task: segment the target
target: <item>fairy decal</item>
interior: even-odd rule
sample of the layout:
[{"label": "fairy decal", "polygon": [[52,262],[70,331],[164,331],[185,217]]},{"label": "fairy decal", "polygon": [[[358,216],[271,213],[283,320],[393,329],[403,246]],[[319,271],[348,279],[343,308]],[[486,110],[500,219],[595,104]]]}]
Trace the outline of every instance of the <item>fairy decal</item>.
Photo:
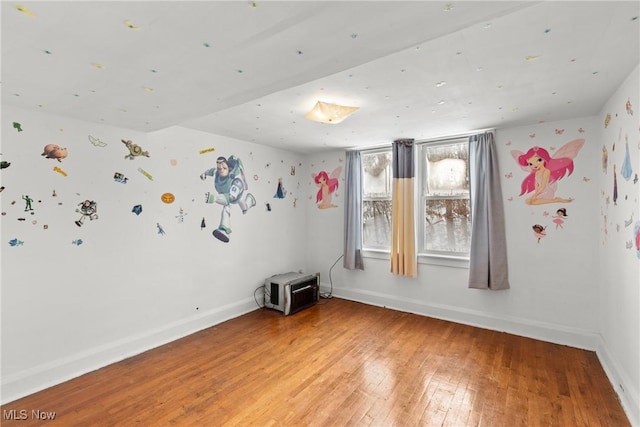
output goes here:
[{"label": "fairy decal", "polygon": [[632,176],[633,172],[631,162],[629,149],[628,140],[625,145],[625,155],[624,159],[623,164],[620,171],[623,178],[628,181]]},{"label": "fairy decal", "polygon": [[568,215],[567,214],[566,208],[561,208],[556,211],[556,215],[554,216],[553,217],[553,221],[556,225],[556,229],[561,228],[563,228],[563,226],[565,219]]},{"label": "fairy decal", "polygon": [[520,197],[526,193],[533,193],[524,201],[530,205],[536,205],[552,203],[569,203],[574,199],[558,197],[555,194],[557,190],[557,182],[565,176],[571,175],[574,168],[574,159],[584,144],[585,139],[577,139],[567,143],[558,149],[552,157],[546,149],[536,146],[532,147],[525,153],[518,150],[512,150],[511,154],[521,168],[530,174],[522,181]]},{"label": "fairy decal", "polygon": [[319,172],[318,174],[312,173],[312,177],[319,188],[316,197],[316,202],[319,209],[324,209],[337,207],[337,205],[333,204],[331,194],[338,188],[339,184],[338,178],[343,167],[338,166],[329,174],[324,170]]},{"label": "fairy decal", "polygon": [[546,235],[546,228],[539,224],[536,224],[532,226],[532,228],[533,232],[536,239],[537,239],[537,243],[540,243],[541,239],[545,237]]}]

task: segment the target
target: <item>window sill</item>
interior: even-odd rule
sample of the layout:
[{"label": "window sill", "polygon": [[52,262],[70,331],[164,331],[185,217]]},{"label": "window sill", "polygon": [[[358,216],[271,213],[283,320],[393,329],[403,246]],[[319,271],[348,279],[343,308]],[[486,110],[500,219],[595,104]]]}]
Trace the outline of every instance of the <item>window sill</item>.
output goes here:
[{"label": "window sill", "polygon": [[[469,269],[469,257],[447,255],[425,254],[418,254],[418,263],[420,264],[444,266],[448,267]],[[362,252],[364,258],[368,258],[386,260],[388,261],[390,257],[390,253],[388,250],[376,249],[364,249]]]}]

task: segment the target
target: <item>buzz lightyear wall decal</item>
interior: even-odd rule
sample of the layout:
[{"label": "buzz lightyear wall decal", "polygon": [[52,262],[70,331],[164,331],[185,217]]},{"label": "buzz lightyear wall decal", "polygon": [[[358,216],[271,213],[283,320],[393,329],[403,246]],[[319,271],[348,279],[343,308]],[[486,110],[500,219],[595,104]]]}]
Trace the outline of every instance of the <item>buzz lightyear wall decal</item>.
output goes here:
[{"label": "buzz lightyear wall decal", "polygon": [[78,209],[77,207],[76,212],[81,214],[81,216],[75,223],[78,227],[82,226],[87,218],[92,221],[98,219],[97,208],[97,204],[95,201],[86,199],[82,202],[78,204]]},{"label": "buzz lightyear wall decal", "polygon": [[128,148],[129,152],[130,153],[124,156],[125,159],[133,160],[136,156],[137,157],[141,156],[150,157],[149,152],[147,151],[143,151],[141,147],[130,140],[121,139],[122,143]]},{"label": "buzz lightyear wall decal", "polygon": [[213,177],[214,181],[214,185],[217,195],[207,191],[205,202],[208,204],[216,203],[222,206],[221,218],[218,226],[212,233],[215,238],[225,243],[229,242],[229,235],[232,231],[230,227],[231,209],[231,205],[238,205],[244,215],[257,203],[254,196],[248,192],[248,186],[242,162],[238,157],[232,155],[228,158],[221,156],[216,159],[216,166],[203,172],[200,177],[203,181],[208,177]]},{"label": "buzz lightyear wall decal", "polygon": [[332,201],[332,195],[339,186],[339,177],[342,170],[342,166],[338,166],[329,174],[323,170],[317,173],[312,173],[312,177],[316,185],[319,189],[316,195],[316,204],[319,209],[325,209],[338,207]]},{"label": "buzz lightyear wall decal", "polygon": [[574,199],[556,196],[558,181],[572,173],[574,169],[574,164],[573,160],[584,145],[585,139],[575,139],[561,146],[552,157],[547,150],[538,146],[531,147],[526,153],[512,149],[511,154],[521,168],[530,174],[522,181],[520,196],[530,193],[532,194],[524,200],[529,205],[538,205],[552,203],[570,203]]}]

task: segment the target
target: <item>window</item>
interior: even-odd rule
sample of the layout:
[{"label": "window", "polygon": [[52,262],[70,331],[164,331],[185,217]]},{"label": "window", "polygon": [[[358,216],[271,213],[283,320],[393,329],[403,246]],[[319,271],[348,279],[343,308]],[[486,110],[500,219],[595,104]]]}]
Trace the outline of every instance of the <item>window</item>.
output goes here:
[{"label": "window", "polygon": [[421,144],[418,148],[418,170],[421,174],[421,181],[419,188],[421,199],[420,205],[423,209],[422,222],[422,234],[419,242],[420,252],[468,256],[470,247],[471,229],[468,148],[468,143],[466,139],[437,143]]},{"label": "window", "polygon": [[[417,216],[418,246],[420,253],[465,257],[469,255],[471,232],[468,149],[467,138],[456,139],[417,144],[416,157],[416,195],[419,212]],[[363,245],[364,249],[389,250],[391,242],[392,159],[391,148],[362,152],[363,178]]]},{"label": "window", "polygon": [[391,149],[362,152],[363,182],[363,248],[389,250],[391,245],[392,177],[392,168],[391,163],[392,157]]}]

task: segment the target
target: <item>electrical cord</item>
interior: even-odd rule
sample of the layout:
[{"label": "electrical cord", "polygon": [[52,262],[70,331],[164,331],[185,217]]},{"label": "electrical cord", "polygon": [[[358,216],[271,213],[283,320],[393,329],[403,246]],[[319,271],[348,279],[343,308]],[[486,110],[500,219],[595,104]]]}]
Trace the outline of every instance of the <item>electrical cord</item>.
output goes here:
[{"label": "electrical cord", "polygon": [[331,274],[333,269],[338,262],[338,261],[344,257],[344,255],[341,255],[334,263],[330,268],[329,270],[330,288],[330,292],[328,293],[321,294],[322,297],[327,299],[332,298],[333,288],[332,278],[332,274]]},{"label": "electrical cord", "polygon": [[260,305],[260,304],[257,299],[256,294],[256,293],[259,289],[264,288],[264,290],[265,298],[269,296],[267,293],[267,290],[265,285],[262,285],[260,286],[254,290],[254,299],[259,308],[264,308],[264,305]]}]

